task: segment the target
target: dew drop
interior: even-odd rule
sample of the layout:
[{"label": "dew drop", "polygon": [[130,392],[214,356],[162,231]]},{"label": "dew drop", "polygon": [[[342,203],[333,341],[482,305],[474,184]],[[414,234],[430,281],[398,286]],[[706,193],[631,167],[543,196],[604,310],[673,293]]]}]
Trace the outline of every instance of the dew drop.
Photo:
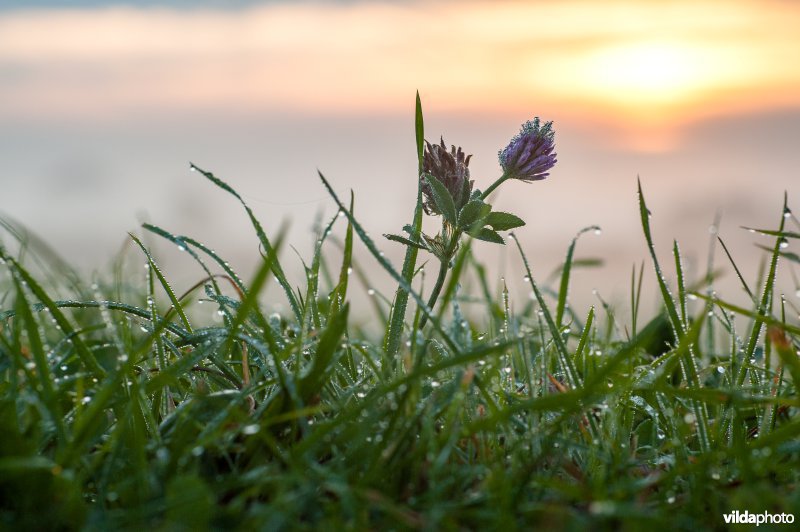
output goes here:
[{"label": "dew drop", "polygon": [[369,290],[368,288],[367,294],[371,296],[374,296],[376,292],[375,291],[374,289],[370,288]]},{"label": "dew drop", "polygon": [[256,424],[251,424],[244,427],[243,426],[242,433],[245,435],[252,435],[258,433],[260,429],[260,425]]},{"label": "dew drop", "polygon": [[431,381],[431,383],[430,383],[432,388],[438,388],[441,384],[437,381]]},{"label": "dew drop", "polygon": [[725,373],[725,368],[722,366],[718,366],[716,369],[717,372],[721,374]]},{"label": "dew drop", "polygon": [[602,235],[602,230],[601,228],[598,228],[594,229],[594,234],[600,236],[598,235]]},{"label": "dew drop", "polygon": [[782,237],[779,243],[779,248],[781,249],[785,249],[789,247],[789,243],[787,239]]},{"label": "dew drop", "polygon": [[169,450],[163,447],[160,447],[156,452],[156,458],[161,462],[166,462],[169,460],[170,454]]}]

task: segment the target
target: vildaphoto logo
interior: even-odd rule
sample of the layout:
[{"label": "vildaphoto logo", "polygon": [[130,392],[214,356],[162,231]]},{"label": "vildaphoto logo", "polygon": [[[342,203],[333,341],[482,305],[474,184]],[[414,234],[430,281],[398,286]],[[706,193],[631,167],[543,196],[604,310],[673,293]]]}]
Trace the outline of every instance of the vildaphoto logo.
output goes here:
[{"label": "vildaphoto logo", "polygon": [[791,524],[795,522],[795,518],[793,514],[789,513],[785,513],[771,514],[766,511],[762,513],[751,513],[747,510],[743,512],[737,510],[722,515],[726,524],[754,524],[758,526],[762,524]]}]

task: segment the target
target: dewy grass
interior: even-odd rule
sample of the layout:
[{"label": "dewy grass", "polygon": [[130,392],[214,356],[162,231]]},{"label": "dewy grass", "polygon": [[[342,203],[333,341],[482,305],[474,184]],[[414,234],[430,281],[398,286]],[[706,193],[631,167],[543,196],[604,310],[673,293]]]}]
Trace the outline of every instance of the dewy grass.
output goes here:
[{"label": "dewy grass", "polygon": [[[577,235],[553,284],[544,281],[509,230],[525,224],[514,214],[492,211],[490,193],[509,179],[542,180],[555,162],[553,124],[530,121],[500,154],[502,176],[481,192],[468,173],[469,158],[458,148],[425,143],[421,104],[417,97],[416,130],[419,179],[408,179],[419,195],[403,235],[387,235],[393,244],[407,247],[402,267],[390,263],[359,221],[357,193],[343,203],[329,180],[319,174],[339,211],[320,231],[302,286],[289,285],[281,258],[283,230],[267,231],[231,186],[211,173],[193,166],[201,176],[241,202],[259,239],[263,263],[249,283],[205,243],[149,224],[143,228],[182,250],[198,269],[197,283],[185,293],[176,292],[154,254],[138,237],[131,237],[146,269],[129,272],[119,260],[110,283],[83,281],[46,247],[18,226],[2,220],[0,320],[0,529],[445,529],[700,529],[723,528],[727,516],[800,514],[800,422],[798,340],[797,310],[776,291],[777,270],[800,262],[786,245],[800,237],[789,225],[799,225],[785,203],[776,229],[756,229],[776,241],[766,250],[764,274],[749,286],[723,242],[723,250],[753,302],[749,307],[734,304],[714,290],[711,268],[703,284],[693,286],[685,276],[678,244],[673,245],[676,285],[671,287],[650,232],[651,217],[639,187],[641,226],[656,280],[635,264],[631,279],[630,309],[574,309],[568,299]],[[377,264],[398,283],[377,339],[352,322],[353,275]],[[535,299],[488,277],[480,258],[486,242],[500,244],[512,239]],[[664,309],[647,323],[638,306],[644,291],[657,289]],[[424,287],[419,278],[419,253],[432,255],[439,268],[435,284]],[[423,215],[441,216],[441,232],[431,236],[421,232]],[[289,313],[266,315],[262,310],[265,297],[288,303]],[[353,249],[365,245],[374,264],[357,263]],[[271,278],[283,290],[264,295]],[[461,312],[467,302],[480,313]]]}]

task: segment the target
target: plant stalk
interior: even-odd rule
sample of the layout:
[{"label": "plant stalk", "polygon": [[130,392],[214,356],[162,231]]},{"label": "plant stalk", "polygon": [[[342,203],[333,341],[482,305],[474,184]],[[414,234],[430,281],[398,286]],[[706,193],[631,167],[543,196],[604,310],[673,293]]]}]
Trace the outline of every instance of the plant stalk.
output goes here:
[{"label": "plant stalk", "polygon": [[[429,298],[427,305],[432,312],[435,304],[441,292],[442,287],[443,287],[447,272],[449,269],[449,260],[441,260],[437,279]],[[421,330],[427,322],[427,314],[423,314],[419,324],[419,329]]]},{"label": "plant stalk", "polygon": [[498,187],[504,182],[510,178],[510,175],[505,173],[493,183],[484,191],[482,193],[480,197],[481,199],[485,199]]}]

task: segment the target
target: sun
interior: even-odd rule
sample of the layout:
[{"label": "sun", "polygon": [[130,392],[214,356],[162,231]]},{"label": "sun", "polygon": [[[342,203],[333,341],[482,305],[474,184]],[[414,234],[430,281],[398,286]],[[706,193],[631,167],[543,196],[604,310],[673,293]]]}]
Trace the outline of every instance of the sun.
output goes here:
[{"label": "sun", "polygon": [[690,99],[706,87],[713,72],[713,65],[709,64],[706,55],[696,48],[687,44],[664,42],[639,42],[600,48],[587,55],[581,71],[588,90],[603,98],[629,105],[679,103]]}]

